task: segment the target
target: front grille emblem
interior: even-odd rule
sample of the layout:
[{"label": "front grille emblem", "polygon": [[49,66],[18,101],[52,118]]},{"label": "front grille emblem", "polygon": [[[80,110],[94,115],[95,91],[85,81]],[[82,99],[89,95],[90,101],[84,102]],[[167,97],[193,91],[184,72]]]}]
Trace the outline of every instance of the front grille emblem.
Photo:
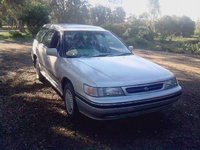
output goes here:
[{"label": "front grille emblem", "polygon": [[148,92],[162,89],[163,85],[163,83],[159,83],[153,84],[155,83],[151,84],[145,85],[130,87],[126,88],[126,91],[129,93],[135,93]]}]

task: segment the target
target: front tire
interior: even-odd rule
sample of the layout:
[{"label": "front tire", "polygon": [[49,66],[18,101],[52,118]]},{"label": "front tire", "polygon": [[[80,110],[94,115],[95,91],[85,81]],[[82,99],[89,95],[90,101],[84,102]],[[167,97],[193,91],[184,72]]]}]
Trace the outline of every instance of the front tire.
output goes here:
[{"label": "front tire", "polygon": [[75,98],[75,94],[74,89],[71,83],[67,83],[65,86],[63,96],[64,101],[65,105],[65,108],[67,113],[70,120],[75,121],[79,118],[79,113]]}]

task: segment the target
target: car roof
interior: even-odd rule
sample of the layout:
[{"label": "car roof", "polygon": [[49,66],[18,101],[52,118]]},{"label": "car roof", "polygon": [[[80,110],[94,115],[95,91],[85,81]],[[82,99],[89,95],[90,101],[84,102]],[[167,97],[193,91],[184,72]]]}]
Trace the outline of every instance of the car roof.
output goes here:
[{"label": "car roof", "polygon": [[43,27],[51,29],[54,29],[60,31],[106,31],[106,30],[100,27],[96,26],[89,25],[73,24],[45,24]]}]

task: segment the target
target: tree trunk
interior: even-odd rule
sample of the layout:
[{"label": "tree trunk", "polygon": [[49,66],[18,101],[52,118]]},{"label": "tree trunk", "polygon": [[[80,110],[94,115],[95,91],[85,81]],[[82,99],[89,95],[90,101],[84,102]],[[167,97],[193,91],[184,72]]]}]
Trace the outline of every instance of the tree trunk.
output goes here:
[{"label": "tree trunk", "polygon": [[20,32],[25,32],[24,25],[23,21],[21,20],[19,20],[18,28]]}]

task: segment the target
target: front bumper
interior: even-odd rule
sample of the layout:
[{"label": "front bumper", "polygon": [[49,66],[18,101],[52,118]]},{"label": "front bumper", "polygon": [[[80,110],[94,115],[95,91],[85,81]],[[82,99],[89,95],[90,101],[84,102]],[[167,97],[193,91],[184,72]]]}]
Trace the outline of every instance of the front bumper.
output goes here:
[{"label": "front bumper", "polygon": [[[147,99],[135,100],[127,102],[109,103],[99,103],[93,102],[80,95],[76,92],[76,101],[80,112],[89,117],[96,120],[109,120],[123,118],[127,117],[136,116],[148,113],[159,111],[166,109],[179,99],[182,91],[181,87],[179,86],[176,90],[176,91],[170,94],[165,95],[157,97],[152,97]],[[134,95],[133,98],[134,100]]]}]

